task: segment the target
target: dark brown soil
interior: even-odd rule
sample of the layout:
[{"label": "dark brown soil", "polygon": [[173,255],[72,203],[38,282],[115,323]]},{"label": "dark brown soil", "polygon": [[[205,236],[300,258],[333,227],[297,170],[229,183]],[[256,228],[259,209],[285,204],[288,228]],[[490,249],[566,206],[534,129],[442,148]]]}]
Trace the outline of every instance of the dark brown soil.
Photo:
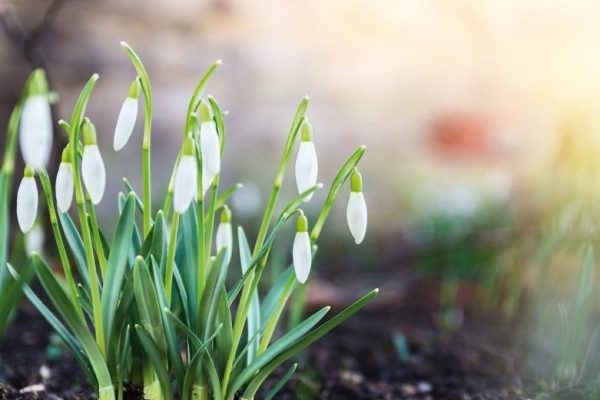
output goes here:
[{"label": "dark brown soil", "polygon": [[[430,307],[424,308],[413,302],[395,302],[391,296],[387,301],[379,302],[364,310],[313,345],[299,360],[299,369],[276,399],[332,399],[336,400],[365,399],[444,399],[453,400],[514,399],[592,399],[590,392],[571,387],[550,390],[544,379],[531,371],[544,371],[544,361],[534,361],[530,358],[532,346],[524,329],[516,322],[471,311],[466,312],[463,326],[453,333],[442,333],[436,326],[436,311]],[[69,353],[49,344],[50,329],[30,305],[25,304],[21,308],[0,349],[0,399],[34,399],[49,400],[88,399],[95,398],[94,392]],[[130,388],[124,397],[129,400],[142,398],[140,392]],[[394,338],[401,349],[401,339],[405,338],[408,345],[406,353],[399,352],[394,343]]]}]

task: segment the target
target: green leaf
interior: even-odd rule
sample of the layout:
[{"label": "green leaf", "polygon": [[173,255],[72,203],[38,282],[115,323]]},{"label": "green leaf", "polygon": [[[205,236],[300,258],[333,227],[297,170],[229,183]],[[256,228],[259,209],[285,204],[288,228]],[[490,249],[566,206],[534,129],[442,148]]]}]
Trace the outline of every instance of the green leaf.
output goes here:
[{"label": "green leaf", "polygon": [[207,351],[207,347],[219,333],[222,326],[218,326],[213,334],[203,344],[198,340],[195,347],[198,349],[188,365],[183,385],[181,389],[183,399],[193,399],[192,388],[196,380],[198,363],[201,359],[205,360],[204,366],[213,386],[213,397],[216,399],[221,399],[221,393],[218,375],[213,361],[210,355]]},{"label": "green leaf", "polygon": [[163,327],[162,320],[161,311],[153,280],[146,264],[142,257],[138,256],[135,261],[133,271],[135,299],[137,303],[140,320],[140,324],[151,337],[162,360],[163,364],[167,365],[167,348],[165,334]]},{"label": "green leaf", "polygon": [[101,306],[102,318],[104,325],[104,332],[106,339],[106,343],[112,343],[112,336],[115,311],[122,291],[122,283],[124,278],[129,250],[133,233],[134,224],[135,200],[133,196],[129,195],[119,219],[107,263],[107,269],[101,299]]},{"label": "green leaf", "polygon": [[[182,387],[185,374],[185,369],[181,355],[179,343],[174,324],[171,321],[164,310],[169,307],[165,291],[164,286],[161,280],[160,268],[158,266],[154,257],[151,257],[152,273],[154,280],[154,286],[156,290],[160,309],[168,353],[177,382],[177,387]],[[159,218],[157,218],[156,223],[159,223]],[[174,273],[179,272],[174,269]]]},{"label": "green leaf", "polygon": [[158,348],[148,332],[145,331],[143,327],[139,325],[135,325],[136,331],[147,356],[153,367],[160,385],[165,400],[173,400],[173,389],[169,378],[169,374],[164,363],[165,359],[162,357],[161,352]]},{"label": "green leaf", "polygon": [[[258,293],[255,291],[252,297],[247,319],[247,336],[249,345],[247,356],[247,366],[251,363],[257,352],[260,339],[258,332],[261,323],[260,306]],[[243,230],[241,226],[238,229],[238,237],[239,249],[242,271],[243,274],[248,270],[251,258],[251,250]],[[255,338],[255,341],[250,339]]]},{"label": "green leaf", "polygon": [[90,280],[87,265],[85,254],[85,248],[81,237],[71,217],[66,213],[58,213],[59,219],[68,245],[78,270],[79,274],[83,281],[86,291],[90,291]]},{"label": "green leaf", "polygon": [[137,194],[130,183],[127,179],[128,178],[123,178],[123,183],[127,191],[127,195],[131,194],[135,197],[136,203],[136,208],[142,215],[143,213],[143,203],[142,201]]},{"label": "green leaf", "polygon": [[217,351],[216,352],[216,362],[220,369],[219,372],[219,377],[223,374],[227,360],[233,344],[233,328],[231,314],[227,300],[227,293],[225,287],[222,287],[220,291],[219,300],[217,306],[217,321],[223,326],[215,341]]},{"label": "green leaf", "polygon": [[217,211],[221,208],[222,208],[225,203],[236,191],[242,187],[242,185],[240,184],[235,184],[224,191],[217,199],[215,207],[215,211]]},{"label": "green leaf", "polygon": [[281,296],[287,286],[290,279],[294,279],[295,274],[293,265],[287,268],[280,276],[264,298],[261,307],[261,320],[267,320],[275,311],[280,301]]},{"label": "green leaf", "polygon": [[295,371],[297,367],[298,363],[295,363],[274,386],[267,394],[264,398],[264,400],[270,400],[274,399],[277,394],[283,387],[291,377]]},{"label": "green leaf", "polygon": [[203,339],[205,342],[212,333],[211,331],[216,324],[218,300],[227,275],[228,267],[227,263],[224,263],[226,249],[224,247],[218,254],[216,258],[211,258],[208,268],[209,272],[208,277],[202,298],[201,304],[198,333],[204,330]]},{"label": "green leaf", "polygon": [[106,390],[113,387],[111,378],[105,361],[85,321],[82,320],[64,290],[56,279],[53,273],[44,261],[38,255],[34,253],[32,259],[35,271],[46,293],[56,309],[61,315],[79,342],[83,350],[87,355],[98,382],[99,390]]},{"label": "green leaf", "polygon": [[[2,343],[2,338],[14,312],[21,301],[23,296],[22,286],[29,284],[33,277],[34,272],[31,263],[27,261],[22,268],[17,278],[10,276],[10,275],[5,278],[4,283],[0,284],[0,313],[0,343]],[[6,271],[8,271],[8,264],[4,264],[6,267]],[[0,267],[2,270],[5,267]]]},{"label": "green leaf", "polygon": [[[375,289],[357,301],[340,313],[294,343],[279,354],[260,370],[252,380],[244,393],[244,398],[252,398],[258,389],[270,374],[284,362],[346,320],[362,308],[378,293],[378,289]],[[233,395],[235,392],[234,390],[226,399],[233,400]]]},{"label": "green leaf", "polygon": [[329,311],[330,307],[324,307],[283,336],[257,357],[256,357],[252,363],[242,370],[242,371],[235,379],[228,390],[228,393],[234,393],[240,388],[259,371],[279,355],[287,349],[293,346],[301,340]]},{"label": "green leaf", "polygon": [[182,241],[183,258],[182,263],[178,264],[185,289],[185,293],[188,301],[187,308],[190,313],[186,317],[191,326],[197,326],[198,322],[197,313],[193,312],[197,307],[198,295],[199,295],[197,286],[198,282],[198,253],[197,249],[198,239],[198,230],[196,212],[195,207],[190,207],[187,212],[180,216],[180,229],[179,236]]},{"label": "green leaf", "polygon": [[[90,361],[87,354],[83,350],[81,346],[60,320],[53,314],[27,284],[25,284],[22,289],[29,300],[63,340],[74,356],[88,378],[91,384],[95,386],[97,385],[97,379],[91,367]],[[12,266],[8,265],[8,269],[16,280],[22,280]]]}]

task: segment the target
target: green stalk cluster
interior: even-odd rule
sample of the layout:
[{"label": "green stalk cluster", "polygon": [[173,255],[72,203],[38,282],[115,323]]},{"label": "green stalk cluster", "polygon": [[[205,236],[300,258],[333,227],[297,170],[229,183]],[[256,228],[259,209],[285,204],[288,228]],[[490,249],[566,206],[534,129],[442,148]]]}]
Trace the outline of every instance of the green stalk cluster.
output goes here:
[{"label": "green stalk cluster", "polygon": [[[35,252],[29,262],[53,304],[52,311],[25,284],[24,292],[61,336],[97,389],[100,400],[122,399],[124,381],[143,386],[147,399],[173,399],[175,389],[183,400],[221,400],[252,399],[270,374],[300,351],[362,308],[378,291],[372,291],[338,315],[322,323],[329,306],[317,311],[288,332],[278,335],[277,328],[286,303],[297,287],[293,266],[288,267],[266,293],[260,293],[258,288],[275,239],[286,222],[295,215],[303,215],[299,205],[321,185],[315,185],[287,202],[279,214],[275,212],[286,171],[306,117],[308,97],[301,101],[291,126],[256,241],[251,247],[241,226],[237,231],[237,253],[233,247],[229,225],[215,239],[217,214],[222,213],[221,224],[232,224],[232,215],[225,203],[241,184],[221,191],[219,171],[226,135],[223,114],[216,100],[210,96],[204,99],[202,93],[220,62],[214,63],[200,80],[190,100],[182,143],[162,209],[152,211],[150,182],[152,99],[148,75],[136,53],[126,44],[122,43],[136,70],[145,105],[143,138],[141,142],[143,187],[141,199],[125,180],[126,191],[119,195],[119,219],[111,241],[100,231],[94,207],[82,176],[82,155],[87,145],[96,145],[95,140],[82,140],[91,124],[85,116],[86,105],[99,76],[92,76],[79,97],[70,122],[60,122],[69,135],[69,160],[72,164],[77,216],[76,221],[67,213],[57,211],[50,179],[44,169],[38,173],[46,199],[53,233],[66,282]],[[365,150],[361,146],[348,159],[334,179],[318,218],[311,231],[304,216],[302,227],[313,253],[323,225],[342,188],[350,178]],[[231,252],[239,257],[242,275],[232,287],[226,286]],[[295,370],[294,364],[269,394],[271,399]],[[25,275],[8,267],[15,278]]]}]

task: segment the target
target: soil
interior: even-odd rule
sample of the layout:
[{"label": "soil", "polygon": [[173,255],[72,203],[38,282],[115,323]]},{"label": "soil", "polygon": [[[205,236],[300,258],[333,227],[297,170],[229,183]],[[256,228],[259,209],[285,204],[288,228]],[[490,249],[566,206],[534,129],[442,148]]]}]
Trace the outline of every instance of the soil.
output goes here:
[{"label": "soil", "polygon": [[[592,393],[576,387],[551,387],[540,375],[552,360],[531,359],[532,344],[521,322],[470,310],[465,311],[462,327],[451,333],[440,330],[436,322],[436,309],[426,302],[398,302],[392,295],[381,299],[318,341],[300,358],[298,370],[276,399],[332,399],[336,400],[365,399],[478,400],[514,399],[590,399]],[[25,303],[19,311],[0,348],[0,399],[74,400],[95,398],[94,393],[72,356],[51,343],[51,330],[31,305]],[[125,400],[142,399],[141,391],[128,387]]]}]

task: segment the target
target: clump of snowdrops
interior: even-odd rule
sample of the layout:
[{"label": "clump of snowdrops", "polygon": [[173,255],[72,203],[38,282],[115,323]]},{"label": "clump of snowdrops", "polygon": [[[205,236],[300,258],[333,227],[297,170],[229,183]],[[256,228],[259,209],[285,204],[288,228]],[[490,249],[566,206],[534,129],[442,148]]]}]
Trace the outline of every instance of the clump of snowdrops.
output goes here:
[{"label": "clump of snowdrops", "polygon": [[[220,185],[221,157],[227,138],[222,110],[214,98],[201,95],[220,61],[210,66],[195,89],[189,103],[181,144],[162,208],[153,211],[151,201],[151,143],[152,93],[148,76],[139,58],[127,44],[122,43],[137,72],[121,109],[114,134],[114,150],[118,151],[128,142],[137,120],[139,96],[144,96],[144,128],[141,140],[143,185],[141,198],[127,181],[118,199],[120,216],[111,240],[100,231],[94,207],[103,199],[106,175],[94,125],[85,115],[86,105],[99,76],[93,75],[81,92],[70,121],[58,122],[69,137],[54,184],[45,169],[51,136],[47,94],[34,89],[47,87],[41,73],[29,84],[21,118],[21,150],[27,166],[17,196],[17,220],[25,233],[34,225],[38,203],[37,181],[41,183],[65,279],[53,271],[37,252],[31,253],[31,265],[54,307],[50,309],[25,285],[25,293],[68,345],[91,381],[97,386],[100,400],[122,398],[124,381],[143,386],[146,399],[172,399],[177,391],[181,399],[252,399],[267,377],[304,348],[358,311],[378,292],[374,290],[337,315],[322,323],[330,307],[321,309],[281,336],[276,330],[287,300],[298,284],[306,284],[310,276],[313,257],[321,230],[344,185],[351,187],[347,211],[349,229],[358,244],[364,239],[368,215],[362,191],[362,178],[356,167],[365,150],[362,145],[349,157],[329,187],[328,195],[315,221],[309,221],[300,207],[323,185],[317,184],[318,166],[311,125],[305,115],[309,99],[302,99],[291,126],[255,243],[251,246],[241,226],[233,233],[233,215],[226,202],[240,185],[222,190]],[[296,224],[292,263],[264,294],[257,290],[276,236],[285,224]],[[295,174],[299,194],[285,204],[278,215],[275,211],[287,167],[291,162],[298,141]],[[241,263],[240,277],[231,288],[225,285],[229,264],[235,255]],[[266,396],[272,399],[297,367],[291,364],[279,383]],[[73,196],[77,218],[70,217]]]}]

